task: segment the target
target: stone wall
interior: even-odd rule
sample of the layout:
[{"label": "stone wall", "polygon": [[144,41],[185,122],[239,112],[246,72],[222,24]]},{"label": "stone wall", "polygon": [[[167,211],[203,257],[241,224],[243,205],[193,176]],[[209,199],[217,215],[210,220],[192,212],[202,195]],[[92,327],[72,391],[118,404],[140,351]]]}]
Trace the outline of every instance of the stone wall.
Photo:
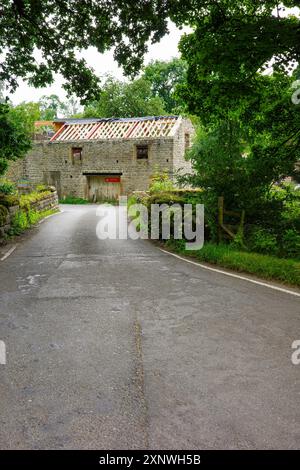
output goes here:
[{"label": "stone wall", "polygon": [[[147,190],[152,176],[155,171],[162,171],[167,172],[172,176],[175,169],[182,168],[190,172],[190,163],[185,161],[184,157],[185,149],[185,135],[187,131],[192,136],[194,130],[189,120],[179,119],[177,132],[174,137],[139,139],[123,139],[88,141],[60,142],[34,142],[32,150],[28,154],[24,161],[14,163],[6,176],[16,181],[21,176],[34,183],[43,183],[54,185],[57,189],[60,198],[68,195],[85,198],[88,196],[88,182],[87,175],[92,174],[105,174],[110,175],[117,174],[121,175],[121,194],[128,194],[135,190]],[[137,159],[136,148],[140,144],[148,144],[148,159]],[[72,148],[82,148],[82,158],[73,159]]]},{"label": "stone wall", "polygon": [[22,179],[24,178],[25,170],[25,165],[26,159],[19,159],[10,163],[7,171],[6,172],[5,177],[12,181],[16,183]]},{"label": "stone wall", "polygon": [[178,172],[183,174],[192,172],[191,162],[185,159],[186,150],[191,147],[195,133],[195,130],[190,120],[186,119],[183,119],[182,123],[179,127],[178,131],[175,136],[173,142],[173,164],[174,172]]},{"label": "stone wall", "polygon": [[37,201],[30,204],[31,209],[39,212],[54,209],[58,209],[59,206],[58,199],[57,191],[55,190],[49,194],[45,195],[45,197]]},{"label": "stone wall", "polygon": [[[155,139],[139,141],[123,140],[81,142],[71,142],[35,143],[26,158],[26,162],[24,176],[34,183],[42,182],[55,185],[61,197],[71,195],[83,198],[87,196],[87,175],[95,173],[121,174],[121,193],[126,194],[134,190],[144,190],[148,188],[151,177],[155,169],[172,172],[173,144],[173,139]],[[140,143],[149,145],[149,155],[147,160],[136,160],[136,145]],[[82,147],[82,160],[72,160],[72,147],[78,147]]]},{"label": "stone wall", "polygon": [[[0,244],[5,238],[5,237],[9,232],[12,227],[12,223],[15,215],[20,209],[19,205],[16,205],[8,207],[7,208],[2,206],[0,200]],[[46,194],[44,198],[30,204],[30,208],[38,212],[44,211],[52,209],[58,209],[58,199],[57,190],[51,192],[51,194]]]}]

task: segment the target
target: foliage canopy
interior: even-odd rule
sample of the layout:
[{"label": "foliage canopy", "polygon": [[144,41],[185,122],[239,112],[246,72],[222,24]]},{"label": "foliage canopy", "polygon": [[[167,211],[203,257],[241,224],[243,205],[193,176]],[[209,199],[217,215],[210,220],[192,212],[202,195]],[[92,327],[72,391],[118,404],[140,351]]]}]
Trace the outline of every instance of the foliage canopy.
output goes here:
[{"label": "foliage canopy", "polygon": [[0,147],[1,151],[0,160],[0,175],[4,173],[8,165],[8,161],[14,160],[23,156],[24,156],[31,146],[28,130],[25,123],[13,115],[8,105],[0,103]]},{"label": "foliage canopy", "polygon": [[184,0],[145,0],[137,2],[125,2],[121,0],[110,0],[75,2],[71,0],[62,1],[40,0],[7,0],[1,3],[0,18],[0,52],[4,57],[0,70],[0,79],[8,83],[11,90],[16,90],[18,78],[23,78],[36,87],[45,86],[53,81],[54,73],[60,73],[66,80],[65,88],[83,100],[96,98],[99,90],[99,80],[86,64],[83,51],[91,46],[102,52],[113,48],[115,58],[127,74],[134,74],[141,68],[144,54],[147,50],[148,41],[156,42],[167,33],[169,18],[178,26],[188,25],[193,27],[194,32],[183,39],[182,46],[185,56],[194,57],[194,67],[190,68],[189,77],[193,74],[198,81],[204,75],[212,81],[221,77],[226,85],[229,79],[241,86],[251,80],[252,74],[264,66],[273,58],[275,69],[287,69],[300,58],[300,40],[299,19],[295,17],[283,17],[283,8],[300,6],[298,0],[283,0],[281,8],[277,0]]},{"label": "foliage canopy", "polygon": [[112,77],[108,77],[104,84],[98,100],[95,100],[85,107],[84,116],[87,117],[131,117],[136,116],[159,115],[165,114],[164,103],[162,99],[158,96],[154,96],[151,89],[151,83],[142,77],[129,83],[119,81]]}]

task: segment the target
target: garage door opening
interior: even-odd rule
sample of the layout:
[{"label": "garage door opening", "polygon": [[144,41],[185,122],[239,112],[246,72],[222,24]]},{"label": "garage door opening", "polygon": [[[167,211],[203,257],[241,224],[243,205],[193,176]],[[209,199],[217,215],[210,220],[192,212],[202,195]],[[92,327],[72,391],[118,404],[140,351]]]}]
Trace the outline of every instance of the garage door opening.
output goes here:
[{"label": "garage door opening", "polygon": [[117,201],[121,193],[121,175],[87,175],[87,198],[92,202]]}]

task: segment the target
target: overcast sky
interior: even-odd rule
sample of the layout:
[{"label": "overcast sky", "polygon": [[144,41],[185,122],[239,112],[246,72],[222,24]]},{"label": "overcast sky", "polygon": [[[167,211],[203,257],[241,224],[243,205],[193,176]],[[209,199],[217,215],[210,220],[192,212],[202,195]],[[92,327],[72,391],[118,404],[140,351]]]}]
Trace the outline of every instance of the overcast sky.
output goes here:
[{"label": "overcast sky", "polygon": [[[179,55],[178,48],[178,43],[181,36],[187,29],[179,30],[174,24],[170,23],[170,34],[165,36],[159,43],[153,45],[149,45],[149,51],[145,57],[145,64],[149,63],[152,60],[167,60]],[[30,87],[22,81],[20,81],[20,86],[13,95],[9,96],[14,105],[24,101],[38,101],[40,97],[44,95],[55,94],[63,99],[67,96],[62,88],[63,81],[60,76],[56,76],[56,79],[52,86],[37,89]],[[89,48],[84,54],[83,56],[87,62],[95,71],[97,75],[101,76],[107,73],[109,73],[120,79],[123,77],[122,71],[113,59],[113,52],[111,51],[101,55],[95,48]]]}]

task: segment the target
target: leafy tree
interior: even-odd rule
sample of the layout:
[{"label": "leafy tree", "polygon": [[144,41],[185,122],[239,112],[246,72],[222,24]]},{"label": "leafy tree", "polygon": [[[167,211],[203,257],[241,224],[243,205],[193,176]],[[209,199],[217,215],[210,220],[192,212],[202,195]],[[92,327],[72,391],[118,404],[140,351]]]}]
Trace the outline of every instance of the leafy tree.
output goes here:
[{"label": "leafy tree", "polygon": [[[180,48],[183,58],[188,65],[186,85],[181,88],[183,98],[187,104],[189,111],[196,114],[209,121],[211,111],[226,114],[232,107],[232,103],[241,104],[247,98],[251,107],[256,97],[256,90],[261,80],[261,72],[267,68],[271,62],[274,72],[284,75],[291,71],[299,61],[300,55],[300,19],[294,16],[282,17],[284,7],[278,7],[279,3],[273,0],[258,1],[254,0],[220,0],[216,2],[196,2],[199,6],[197,14],[193,16],[189,6],[191,2],[187,2],[181,12],[178,5],[177,21],[183,21],[183,14],[190,15],[190,22],[194,27],[194,32],[183,36],[180,42]],[[285,0],[281,2],[287,7],[297,6],[297,1]],[[274,14],[274,8],[277,8],[277,14]]]},{"label": "leafy tree", "polygon": [[192,70],[198,78],[205,76],[212,81],[226,80],[236,83],[252,80],[253,74],[265,67],[272,61],[275,70],[290,70],[292,66],[298,63],[300,54],[300,45],[299,18],[291,15],[286,16],[286,7],[299,7],[299,0],[284,0],[280,2],[273,0],[240,0],[198,1],[188,0],[182,4],[175,2],[175,20],[177,24],[186,21],[194,27],[194,32],[184,36],[181,42],[181,48],[185,56],[192,58],[196,67]]},{"label": "leafy tree", "polygon": [[37,102],[23,102],[18,105],[11,108],[11,113],[22,120],[30,132],[34,132],[34,122],[40,120],[53,120],[57,118],[59,113],[66,117],[72,117],[78,115],[79,117],[79,105],[78,100],[74,97],[61,101],[57,95],[53,94],[49,96],[45,95]]},{"label": "leafy tree", "polygon": [[20,104],[10,108],[10,115],[14,122],[18,122],[20,126],[22,126],[28,133],[32,133],[35,131],[34,122],[41,119],[41,115],[39,103],[33,102],[22,102]]},{"label": "leafy tree", "polygon": [[165,114],[164,105],[162,99],[158,96],[153,96],[151,89],[151,84],[143,77],[129,83],[121,82],[109,76],[103,86],[102,91],[98,100],[93,102],[85,108],[84,117],[128,117]]},{"label": "leafy tree", "polygon": [[[213,105],[207,113],[211,117],[209,121],[203,119],[204,123],[202,127],[206,132],[207,137],[213,135],[214,139],[205,140],[207,146],[211,145],[211,153],[217,154],[218,144],[220,147],[220,152],[225,151],[227,158],[234,158],[235,153],[228,143],[232,141],[232,130],[231,123],[242,131],[242,141],[246,151],[240,152],[240,156],[247,162],[247,167],[251,163],[253,181],[251,185],[269,186],[273,183],[293,174],[295,167],[295,162],[300,160],[300,105],[294,105],[291,101],[291,84],[294,78],[278,74],[270,76],[261,77],[259,84],[254,90],[254,95],[249,99],[244,98],[237,102],[228,100],[228,108],[222,110],[217,107],[213,110]],[[213,166],[219,167],[218,155],[210,161],[211,171],[218,171]],[[231,177],[225,179],[231,187]],[[234,178],[239,178],[239,171]],[[214,146],[215,138],[218,143]],[[215,131],[222,128],[222,132]],[[229,135],[226,138],[226,131]],[[236,136],[237,141],[241,140]]]},{"label": "leafy tree", "polygon": [[[264,1],[246,0],[238,2],[229,0],[221,0],[217,2],[206,2],[205,8],[201,6],[191,22],[194,26],[193,33],[183,36],[180,45],[183,58],[188,64],[186,82],[179,85],[179,94],[186,103],[189,111],[200,117],[205,130],[202,143],[197,143],[193,151],[192,158],[196,170],[195,183],[205,185],[207,194],[216,196],[224,194],[226,202],[233,207],[246,207],[249,214],[256,203],[257,214],[259,204],[268,200],[272,183],[294,173],[295,162],[300,159],[300,118],[299,107],[291,103],[292,92],[291,86],[294,79],[290,74],[300,57],[299,38],[299,17],[282,17],[282,11],[275,1]],[[245,151],[233,149],[231,145],[232,129],[240,129],[242,140],[235,136],[237,146],[244,142]],[[272,75],[261,74],[272,60]],[[286,7],[296,6],[297,2],[283,1]],[[184,11],[178,11],[178,22]],[[220,170],[226,175],[222,180]],[[190,1],[184,8],[189,8]]]},{"label": "leafy tree", "polygon": [[42,121],[43,120],[52,120],[57,118],[59,113],[65,114],[66,110],[66,105],[61,101],[57,95],[53,94],[48,96],[44,95],[39,101],[40,112]]},{"label": "leafy tree", "polygon": [[70,98],[65,101],[64,102],[64,117],[70,117],[68,118],[74,117],[74,118],[83,116],[82,115],[82,113],[80,109],[81,108],[79,102],[77,98],[73,96],[70,97]]},{"label": "leafy tree", "polygon": [[[184,58],[189,55],[189,65],[193,56],[195,67],[190,66],[189,77],[193,72],[198,79],[204,75],[212,79],[220,77],[232,77],[233,81],[241,83],[240,77],[249,81],[253,73],[273,59],[275,68],[288,68],[292,62],[298,62],[300,45],[299,34],[299,18],[282,18],[282,7],[294,7],[299,6],[299,0],[282,0],[283,6],[276,0],[186,0],[125,2],[121,0],[111,0],[75,2],[71,0],[60,1],[40,0],[13,0],[2,2],[0,13],[0,53],[4,58],[0,71],[0,80],[7,82],[11,90],[16,90],[18,78],[23,78],[35,87],[44,86],[53,82],[54,73],[60,73],[66,80],[65,88],[78,96],[83,100],[90,100],[97,96],[99,91],[99,81],[92,69],[88,68],[84,59],[78,57],[78,52],[92,45],[100,52],[114,48],[114,57],[123,68],[126,74],[136,73],[141,67],[148,41],[156,42],[167,33],[169,17],[178,26],[191,25],[195,32],[183,39]],[[35,50],[39,50],[40,59],[36,60]],[[275,7],[277,14],[271,15]]]},{"label": "leafy tree", "polygon": [[5,102],[4,91],[5,87],[3,82],[1,80],[0,82],[0,103],[1,103]]},{"label": "leafy tree", "polygon": [[[32,86],[38,87],[53,83],[54,73],[60,73],[66,81],[64,88],[85,100],[97,97],[99,90],[99,80],[83,59],[78,57],[77,53],[92,45],[101,53],[114,47],[114,57],[127,73],[135,72],[141,67],[143,55],[147,49],[147,41],[151,38],[153,42],[158,41],[167,31],[167,3],[155,0],[136,2],[125,2],[121,0],[96,1],[92,0],[80,1],[67,0],[61,1],[39,0],[14,0],[1,2],[0,11],[0,54],[5,56],[0,69],[0,78],[9,84],[11,91],[16,90],[18,78],[26,79]],[[36,60],[35,50],[39,50],[40,60]]]},{"label": "leafy tree", "polygon": [[[259,76],[253,89],[253,95],[235,100],[228,96],[215,96],[224,105],[218,107],[218,104],[204,102],[200,105],[202,109],[201,113],[202,121],[208,132],[220,126],[224,129],[231,129],[227,125],[228,121],[237,123],[242,130],[248,151],[247,161],[251,162],[253,182],[249,185],[260,185],[268,188],[271,184],[295,173],[295,163],[300,160],[300,106],[292,105],[291,98],[293,78],[277,73],[270,76]],[[219,166],[218,156],[210,162],[212,166]],[[219,145],[223,149],[224,135],[218,134],[220,138]],[[227,151],[229,158],[231,150],[227,145]],[[231,178],[227,179],[229,187]],[[235,178],[239,178],[238,172]],[[230,139],[230,134],[227,139]]]},{"label": "leafy tree", "polygon": [[0,103],[0,175],[2,175],[7,169],[9,161],[23,157],[30,148],[30,139],[26,123],[19,119],[17,115],[13,113],[9,105]]},{"label": "leafy tree", "polygon": [[259,112],[255,113],[248,109],[248,116],[244,116],[244,121],[251,130],[252,134],[251,153],[253,160],[253,164],[258,166],[260,170],[256,175],[257,180],[264,184],[279,181],[285,177],[295,175],[296,167],[296,162],[300,160],[300,105],[292,104],[291,99],[293,78],[279,74],[274,74],[269,77],[264,77],[265,85],[260,94],[258,93],[257,100],[260,96],[260,106],[257,106]]},{"label": "leafy tree", "polygon": [[163,100],[165,109],[167,113],[179,113],[183,106],[182,100],[180,100],[176,94],[176,85],[185,83],[185,78],[187,66],[183,60],[179,58],[174,58],[169,61],[153,61],[144,68],[143,77],[151,83],[151,89],[154,96],[158,96]]},{"label": "leafy tree", "polygon": [[240,101],[236,108],[232,102],[232,107],[227,109],[227,116],[219,110],[210,113],[211,122],[201,127],[192,149],[189,153],[195,173],[187,178],[189,182],[204,189],[203,195],[207,211],[207,215],[212,232],[216,235],[216,224],[217,202],[218,196],[224,196],[227,207],[235,209],[245,209],[247,222],[257,223],[264,227],[272,225],[272,229],[281,230],[280,224],[284,227],[284,222],[281,215],[284,205],[284,201],[277,201],[272,191],[273,184],[280,181],[287,176],[295,175],[296,161],[300,161],[300,105],[296,106],[291,103],[291,91],[290,84],[293,79],[281,74],[275,74],[272,76],[262,77],[262,86],[256,88],[255,98],[257,102],[253,110],[246,99]]},{"label": "leafy tree", "polygon": [[248,160],[244,158],[244,154],[247,150],[247,146],[245,138],[245,133],[238,122],[229,120],[217,123],[209,128],[199,127],[197,133],[194,143],[188,153],[190,159],[194,170],[194,174],[178,177],[181,182],[187,182],[197,187],[203,188],[203,192],[201,196],[202,200],[205,205],[206,218],[213,238],[217,237],[217,215],[218,196],[224,196],[227,205],[236,208],[234,209],[243,208],[249,198],[253,201],[257,199],[257,187],[250,186],[250,171]]}]

